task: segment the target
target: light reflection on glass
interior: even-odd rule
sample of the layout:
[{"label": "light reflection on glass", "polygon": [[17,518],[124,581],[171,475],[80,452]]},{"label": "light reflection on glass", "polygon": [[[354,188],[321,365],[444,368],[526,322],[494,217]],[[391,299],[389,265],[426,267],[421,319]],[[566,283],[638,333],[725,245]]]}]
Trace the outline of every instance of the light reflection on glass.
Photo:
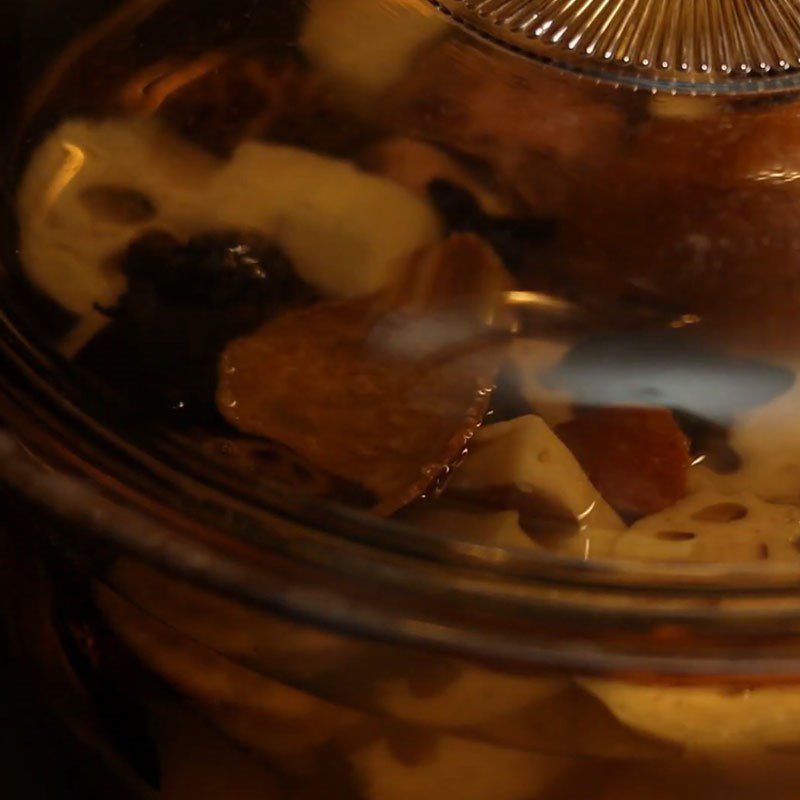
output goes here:
[{"label": "light reflection on glass", "polygon": [[75,145],[68,142],[63,142],[65,157],[61,166],[55,175],[45,194],[44,207],[45,211],[49,210],[57,201],[63,192],[80,171],[85,163],[86,159],[85,152]]}]

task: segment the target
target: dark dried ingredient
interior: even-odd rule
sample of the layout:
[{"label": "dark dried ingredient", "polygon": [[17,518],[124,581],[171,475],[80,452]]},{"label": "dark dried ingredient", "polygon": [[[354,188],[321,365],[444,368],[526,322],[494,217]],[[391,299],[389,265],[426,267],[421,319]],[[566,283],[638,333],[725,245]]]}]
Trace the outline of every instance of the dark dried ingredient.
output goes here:
[{"label": "dark dried ingredient", "polygon": [[443,219],[448,230],[454,233],[474,233],[488,241],[499,255],[507,268],[513,273],[519,272],[531,254],[553,240],[556,232],[556,224],[553,220],[528,217],[493,216],[484,211],[470,192],[446,180],[438,179],[429,183],[428,192],[432,202]]},{"label": "dark dried ingredient", "polygon": [[122,268],[128,279],[128,290],[116,308],[108,311],[115,321],[103,339],[114,339],[119,351],[115,354],[99,342],[86,353],[83,360],[106,355],[96,370],[122,390],[140,398],[143,392],[154,409],[179,411],[182,419],[206,423],[219,421],[214,401],[217,359],[227,342],[249,332],[279,311],[310,299],[311,292],[296,276],[288,260],[276,247],[250,234],[228,233],[203,234],[182,243],[166,233],[150,232],[129,246]]},{"label": "dark dried ingredient", "polygon": [[706,467],[720,474],[730,474],[736,472],[741,466],[741,458],[730,443],[730,431],[728,427],[719,424],[686,412],[674,411],[674,415],[679,425],[690,441],[690,453],[694,459],[702,459],[701,463]]},{"label": "dark dried ingredient", "polygon": [[264,304],[280,304],[288,297],[294,297],[301,287],[290,262],[278,248],[254,234],[232,232],[203,234],[190,238],[184,245],[168,234],[154,230],[131,244],[122,268],[129,281],[129,295],[146,285],[152,285],[164,302],[204,307],[225,307],[242,303],[260,307]]}]

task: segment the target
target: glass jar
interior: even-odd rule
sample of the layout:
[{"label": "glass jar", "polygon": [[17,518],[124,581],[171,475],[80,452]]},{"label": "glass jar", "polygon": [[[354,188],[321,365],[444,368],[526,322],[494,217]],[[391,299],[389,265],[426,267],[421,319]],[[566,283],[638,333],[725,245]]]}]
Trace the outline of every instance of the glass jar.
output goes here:
[{"label": "glass jar", "polygon": [[[530,324],[540,337],[589,318],[605,332],[655,319],[670,331],[702,331],[690,344],[728,348],[737,357],[791,363],[796,260],[797,97],[791,7],[764,3],[757,13],[733,2],[685,4],[575,4],[334,0],[288,3],[141,0],[123,5],[79,3],[74,30],[43,9],[24,20],[16,108],[5,117],[9,176],[3,238],[0,446],[6,552],[15,572],[4,591],[11,643],[92,791],[137,797],[340,798],[344,800],[524,800],[661,798],[795,798],[800,787],[800,607],[794,534],[785,534],[780,552],[760,527],[729,559],[719,541],[705,557],[638,559],[587,535],[561,547],[528,548],[465,528],[454,536],[271,480],[245,479],[222,459],[201,457],[191,434],[166,435],[137,391],[141,376],[113,363],[114,392],[78,359],[122,293],[123,275],[109,254],[156,222],[183,235],[267,216],[252,141],[268,140],[290,165],[300,148],[318,159],[349,159],[371,174],[389,176],[417,198],[439,180],[438,221],[340,167],[271,167],[270,178],[295,205],[277,215],[276,235],[317,293],[341,294],[338,275],[369,292],[388,268],[380,249],[407,250],[438,236],[438,225],[463,234],[465,214],[510,264],[519,283],[506,298],[523,309],[511,332]],[[688,374],[668,372],[657,388],[680,397],[668,407],[722,414],[761,390],[701,359]],[[652,385],[630,384],[603,355],[582,401],[645,403]],[[717,492],[712,508],[738,522],[751,507],[718,498],[740,488],[736,470],[707,469],[694,454],[691,490]],[[799,491],[789,459],[746,475],[747,487],[787,507]],[[218,170],[240,163],[233,192],[211,193]],[[525,212],[523,255],[508,245],[508,224]],[[298,73],[298,60],[324,77],[322,95]],[[669,547],[696,534],[671,527],[656,533]],[[170,348],[170,335],[158,328],[148,346]],[[791,455],[791,416],[778,431]],[[336,225],[309,226],[323,208]],[[346,271],[356,255],[374,270]],[[615,24],[628,38],[609,40]]]}]

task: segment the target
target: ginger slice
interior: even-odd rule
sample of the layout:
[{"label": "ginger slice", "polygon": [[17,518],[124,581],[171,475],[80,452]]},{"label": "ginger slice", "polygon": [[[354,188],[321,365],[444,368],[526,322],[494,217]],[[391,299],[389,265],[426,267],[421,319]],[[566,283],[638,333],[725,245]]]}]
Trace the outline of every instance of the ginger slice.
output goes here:
[{"label": "ginger slice", "polygon": [[499,264],[488,246],[475,237],[461,235],[442,244],[427,258],[431,270],[452,266],[452,255],[473,256],[463,260],[482,298],[470,306],[461,293],[451,312],[468,323],[469,337],[454,348],[448,339],[442,348],[391,347],[392,341],[402,341],[427,313],[442,314],[442,306],[437,302],[386,307],[386,297],[322,303],[286,314],[264,325],[255,333],[230,344],[221,358],[217,403],[223,416],[240,431],[279,442],[312,464],[363,487],[375,495],[374,511],[388,515],[428,490],[460,455],[485,416],[498,365],[506,346],[486,334],[487,328],[480,324],[486,282],[475,276],[483,270],[495,274]]}]

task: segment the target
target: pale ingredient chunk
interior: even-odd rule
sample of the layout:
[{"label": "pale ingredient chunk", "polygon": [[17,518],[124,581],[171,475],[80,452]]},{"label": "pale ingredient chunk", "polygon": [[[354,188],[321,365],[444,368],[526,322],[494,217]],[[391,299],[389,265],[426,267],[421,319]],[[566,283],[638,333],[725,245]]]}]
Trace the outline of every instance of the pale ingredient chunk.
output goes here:
[{"label": "pale ingredient chunk", "polygon": [[[218,171],[216,160],[147,121],[105,121],[71,120],[62,124],[35,151],[23,177],[17,197],[20,258],[31,283],[66,309],[79,315],[91,311],[94,304],[112,305],[125,290],[125,278],[112,261],[147,228],[158,227],[175,235],[188,235],[198,229],[218,227],[221,222],[216,207],[202,203]],[[128,198],[128,213],[122,213],[109,199],[124,192]],[[138,214],[136,208],[133,199],[138,198]]]},{"label": "pale ingredient chunk", "polygon": [[765,502],[750,492],[725,493],[709,490],[690,495],[664,511],[643,518],[617,538],[612,550],[612,557],[636,560],[695,563],[742,562],[769,560],[797,560],[800,556],[800,507]]},{"label": "pale ingredient chunk", "polygon": [[552,697],[566,685],[564,679],[537,677],[503,672],[463,662],[452,681],[438,692],[422,696],[411,688],[408,680],[389,679],[378,684],[377,705],[394,716],[413,724],[423,724],[452,729],[461,727],[476,726],[511,715],[521,714]]},{"label": "pale ingredient chunk", "polygon": [[572,523],[579,528],[593,527],[617,530],[623,527],[622,522],[591,483],[573,455],[541,418],[534,415],[527,415],[516,419],[483,428],[476,434],[467,457],[452,477],[449,488],[461,495],[496,506],[510,500],[526,515],[534,519],[538,516],[554,518]]},{"label": "pale ingredient chunk", "polygon": [[17,200],[21,261],[32,283],[66,309],[82,316],[98,305],[112,306],[126,290],[119,262],[128,245],[148,230],[159,229],[180,239],[202,233],[231,230],[254,232],[273,242],[287,254],[300,277],[326,297],[355,297],[381,290],[397,280],[409,256],[440,238],[439,219],[430,205],[394,181],[362,171],[349,162],[295,148],[259,142],[246,142],[235,151],[230,162],[221,161],[169,133],[154,120],[114,120],[101,121],[71,120],[64,123],[47,138],[34,153],[22,180]]},{"label": "pale ingredient chunk", "polygon": [[308,59],[340,90],[364,99],[380,94],[402,78],[414,65],[414,59],[420,50],[443,34],[447,25],[447,18],[422,0],[315,0],[311,4],[300,38],[300,47]]},{"label": "pale ingredient chunk", "polygon": [[243,145],[237,150],[219,185],[215,202],[237,210],[231,216],[241,225],[267,231],[286,253],[301,278],[328,297],[349,298],[373,293],[396,282],[409,256],[440,238],[439,220],[430,205],[393,181],[361,171],[351,163],[295,148],[250,142]]},{"label": "pale ingredient chunk", "polygon": [[538,416],[552,427],[573,419],[572,399],[566,390],[557,386],[549,386],[542,377],[549,371],[557,367],[569,352],[570,346],[562,342],[547,339],[519,338],[512,343],[509,360],[518,384],[520,394]]},{"label": "pale ingredient chunk", "polygon": [[[743,415],[733,426],[731,432],[731,445],[741,458],[741,470],[724,478],[742,488],[747,487],[764,499],[780,502],[800,503],[800,384],[795,383],[791,390],[770,402]],[[792,370],[796,375],[798,364],[791,364]]]},{"label": "pale ingredient chunk", "polygon": [[601,699],[622,722],[639,731],[689,747],[695,750],[722,751],[744,748],[748,750],[797,746],[800,741],[800,689],[796,686],[747,689],[732,691],[718,688],[641,685],[598,679],[584,679],[583,685]]},{"label": "pale ingredient chunk", "polygon": [[535,548],[534,541],[520,525],[519,512],[515,510],[491,511],[482,512],[448,507],[435,506],[430,508],[419,509],[406,517],[407,522],[436,534],[491,547],[522,548]]},{"label": "pale ingredient chunk", "polygon": [[273,757],[289,757],[303,754],[369,722],[365,715],[328,702],[246,668],[195,641],[182,632],[164,624],[105,587],[98,586],[95,593],[98,606],[105,620],[124,643],[143,663],[171,685],[233,738],[245,746]]}]

